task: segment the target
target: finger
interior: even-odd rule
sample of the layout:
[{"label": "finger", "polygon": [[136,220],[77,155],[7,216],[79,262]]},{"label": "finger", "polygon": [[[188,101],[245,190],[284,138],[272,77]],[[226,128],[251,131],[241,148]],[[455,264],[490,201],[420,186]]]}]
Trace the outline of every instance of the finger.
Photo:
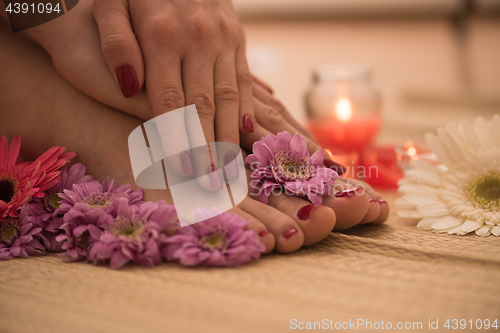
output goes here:
[{"label": "finger", "polygon": [[271,94],[275,93],[274,92],[272,88],[259,78],[252,74],[252,77],[253,81],[266,90]]},{"label": "finger", "polygon": [[[212,145],[209,150],[207,143],[215,142],[214,123],[215,113],[214,90],[214,64],[216,59],[209,56],[201,60],[198,53],[189,53],[183,61],[182,72],[186,102],[188,106],[194,104],[197,110],[197,119],[195,119],[191,113],[186,113],[186,127],[192,149],[197,151],[192,156],[194,167],[194,171],[198,184],[204,189],[208,191],[217,191],[223,188],[223,184],[222,177],[218,170],[218,163],[217,159],[213,160],[212,156],[217,156],[216,148]],[[200,125],[203,133],[199,131]]]},{"label": "finger", "polygon": [[[290,133],[302,133],[300,129],[296,128],[286,120],[282,113],[279,112],[271,106],[266,104],[254,97],[254,106],[257,123],[261,124],[272,133],[276,134],[283,131],[287,131]],[[345,167],[341,166],[341,165],[330,160],[328,154],[325,152],[325,165],[341,175],[345,173]],[[308,150],[312,156],[320,147],[316,141],[306,137]],[[326,161],[331,161],[330,163]]]},{"label": "finger", "polygon": [[125,0],[109,0],[105,1],[95,1],[93,7],[94,17],[98,26],[101,42],[102,51],[109,68],[121,90],[124,97],[129,98],[135,95],[142,88],[144,81],[144,75],[143,60],[140,48],[133,31],[131,25],[128,7],[128,2]]},{"label": "finger", "polygon": [[253,93],[256,98],[264,104],[269,106],[273,108],[281,114],[285,120],[289,123],[301,133],[313,141],[316,141],[306,128],[301,125],[287,110],[282,103],[266,90],[259,85],[255,83],[253,85]]},{"label": "finger", "polygon": [[221,144],[217,144],[217,154],[219,162],[219,166],[222,166],[228,179],[237,179],[239,174],[239,169],[236,162],[236,157],[239,153],[239,130],[238,123],[239,95],[236,74],[234,51],[219,56],[215,64],[214,73],[214,94],[216,110],[215,125],[216,140],[218,143],[223,142],[233,143],[233,145]]},{"label": "finger", "polygon": [[240,99],[239,102],[240,105],[239,110],[239,128],[240,134],[248,134],[254,132],[255,127],[254,116],[253,96],[252,87],[252,79],[246,58],[245,48],[244,43],[238,47],[236,54],[236,71],[239,94]]},{"label": "finger", "polygon": [[[171,49],[165,47],[160,43],[146,43],[143,47],[145,54],[146,79],[146,83],[148,87],[148,96],[161,140],[163,149],[167,162],[176,173],[182,176],[194,176],[194,167],[190,151],[189,139],[185,124],[185,114],[183,109],[185,105],[184,92],[182,87],[181,62],[177,53]],[[161,115],[171,112],[175,111],[166,117],[161,117]]]}]

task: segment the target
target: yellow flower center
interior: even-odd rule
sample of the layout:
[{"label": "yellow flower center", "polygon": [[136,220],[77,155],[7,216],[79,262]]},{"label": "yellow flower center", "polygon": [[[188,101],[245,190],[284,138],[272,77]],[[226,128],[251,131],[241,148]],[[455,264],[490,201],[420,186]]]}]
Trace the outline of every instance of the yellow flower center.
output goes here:
[{"label": "yellow flower center", "polygon": [[207,248],[208,247],[211,251],[218,250],[223,250],[227,248],[227,236],[225,232],[221,230],[218,230],[208,235],[203,236],[201,240]]},{"label": "yellow flower center", "polygon": [[44,198],[44,203],[46,207],[54,209],[58,208],[60,205],[59,201],[62,199],[59,197],[57,192],[52,192],[54,193],[47,194]]},{"label": "yellow flower center", "polygon": [[134,217],[131,219],[127,217],[122,216],[118,216],[114,222],[108,227],[108,231],[118,238],[121,235],[125,236],[129,238],[134,238],[139,235],[143,232],[146,225],[144,219],[138,217]]},{"label": "yellow flower center", "polygon": [[484,209],[495,210],[495,211],[500,209],[500,173],[488,173],[477,178],[471,181],[466,188],[465,192],[468,198],[478,206]]},{"label": "yellow flower center", "polygon": [[274,158],[270,162],[275,164],[277,168],[278,173],[286,180],[299,180],[303,181],[308,179],[312,177],[315,171],[315,167],[310,165],[309,164],[309,158],[304,156],[302,157],[292,156],[292,152],[286,151],[278,151],[274,153]]},{"label": "yellow flower center", "polygon": [[83,201],[85,203],[92,207],[105,209],[108,205],[112,202],[116,195],[112,193],[107,192],[105,193],[99,193],[97,194],[93,193],[84,198]]},{"label": "yellow flower center", "polygon": [[12,245],[12,244],[17,237],[18,235],[19,229],[18,220],[13,218],[7,218],[1,221],[0,222],[0,242],[1,242],[8,245]]}]

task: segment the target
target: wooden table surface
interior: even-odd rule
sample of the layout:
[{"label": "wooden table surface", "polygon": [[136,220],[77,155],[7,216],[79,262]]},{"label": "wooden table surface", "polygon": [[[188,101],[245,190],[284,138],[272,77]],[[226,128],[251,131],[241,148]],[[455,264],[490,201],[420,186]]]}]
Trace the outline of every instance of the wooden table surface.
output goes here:
[{"label": "wooden table surface", "polygon": [[[166,263],[151,269],[130,265],[119,271],[86,263],[64,263],[54,253],[41,257],[0,262],[0,332],[223,332],[275,332],[290,331],[294,324],[326,320],[333,325],[360,320],[395,325],[399,322],[407,325],[421,322],[425,332],[430,322],[439,321],[440,332],[447,319],[490,319],[500,319],[500,239],[495,237],[481,238],[473,235],[464,237],[435,234],[417,230],[415,221],[399,219],[393,210],[387,224],[379,227],[360,226],[342,233],[332,233],[322,242],[289,255],[269,254],[254,263],[232,268],[186,268],[176,264]],[[382,192],[390,204],[398,197],[396,192]],[[366,326],[360,326],[358,331],[366,331]]]}]

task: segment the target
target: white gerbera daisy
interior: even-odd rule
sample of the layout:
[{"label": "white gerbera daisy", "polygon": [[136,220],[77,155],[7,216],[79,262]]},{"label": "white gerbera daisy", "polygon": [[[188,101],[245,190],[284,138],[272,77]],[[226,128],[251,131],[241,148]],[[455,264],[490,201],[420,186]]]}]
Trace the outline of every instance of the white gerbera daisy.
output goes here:
[{"label": "white gerbera daisy", "polygon": [[464,235],[473,231],[479,236],[500,235],[500,116],[496,114],[488,124],[483,118],[477,118],[474,124],[464,120],[457,126],[452,123],[438,130],[438,136],[428,133],[426,137],[426,141],[443,165],[436,166],[424,161],[413,161],[409,170],[405,172],[405,177],[399,183],[399,192],[405,194],[396,201],[396,205],[408,209],[398,212],[399,216],[422,219],[416,227],[426,230],[433,230],[434,232]]}]

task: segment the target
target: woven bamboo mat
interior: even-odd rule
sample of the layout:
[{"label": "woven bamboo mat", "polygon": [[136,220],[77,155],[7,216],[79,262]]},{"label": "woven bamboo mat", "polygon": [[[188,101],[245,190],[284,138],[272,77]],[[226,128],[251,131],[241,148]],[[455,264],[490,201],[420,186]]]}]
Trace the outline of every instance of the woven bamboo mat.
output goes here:
[{"label": "woven bamboo mat", "polygon": [[[492,236],[487,238],[440,235],[417,230],[414,221],[397,218],[394,208],[387,225],[377,227],[360,226],[342,233],[333,233],[320,243],[289,255],[271,254],[252,264],[231,268],[184,268],[175,264],[164,264],[152,269],[129,265],[119,271],[83,263],[64,264],[56,255],[0,262],[0,332],[276,332],[289,331],[296,325],[318,322],[332,326],[364,321],[356,331],[372,331],[366,322],[372,325],[391,322],[393,329],[400,323],[407,325],[422,322],[421,331],[428,331],[429,321],[438,323],[440,331],[450,331],[443,327],[447,319],[468,320],[500,319],[500,239]],[[389,192],[383,194],[391,204],[396,198],[397,193]],[[464,331],[475,331],[468,326]]]}]

